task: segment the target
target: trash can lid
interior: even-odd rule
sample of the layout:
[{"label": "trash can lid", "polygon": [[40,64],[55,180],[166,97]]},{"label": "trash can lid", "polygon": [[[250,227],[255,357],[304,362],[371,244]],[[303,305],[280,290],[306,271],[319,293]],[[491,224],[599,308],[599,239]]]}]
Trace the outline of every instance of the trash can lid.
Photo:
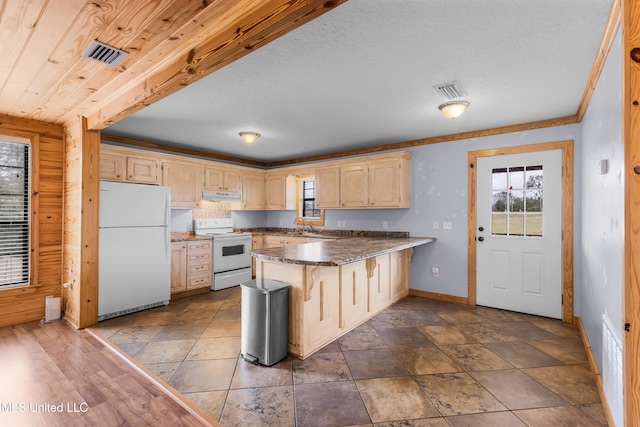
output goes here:
[{"label": "trash can lid", "polygon": [[248,281],[241,283],[241,287],[253,290],[264,293],[270,293],[289,288],[291,286],[288,284],[280,281],[269,279],[264,279],[260,278],[262,279],[257,279]]}]

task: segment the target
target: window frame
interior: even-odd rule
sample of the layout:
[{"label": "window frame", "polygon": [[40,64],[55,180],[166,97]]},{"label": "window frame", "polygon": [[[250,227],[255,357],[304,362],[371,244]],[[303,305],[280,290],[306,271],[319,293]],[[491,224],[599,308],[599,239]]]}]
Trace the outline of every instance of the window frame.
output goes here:
[{"label": "window frame", "polygon": [[[311,180],[315,181],[315,175],[300,175],[296,176],[296,214],[295,225],[308,225],[325,226],[325,216],[324,209],[315,208],[321,213],[319,217],[303,217],[304,192],[303,183]],[[315,185],[314,187],[314,197],[315,195]]]},{"label": "window frame", "polygon": [[36,238],[39,233],[37,214],[39,210],[38,195],[39,181],[37,171],[37,167],[39,159],[39,136],[29,133],[18,132],[14,133],[3,129],[0,135],[0,141],[6,142],[19,143],[28,146],[28,163],[27,167],[28,181],[25,195],[28,199],[27,213],[28,217],[26,221],[28,234],[27,265],[26,282],[4,285],[0,285],[0,292],[8,293],[12,291],[21,292],[24,288],[40,286],[37,283],[38,277],[37,273],[38,259],[38,242]]}]

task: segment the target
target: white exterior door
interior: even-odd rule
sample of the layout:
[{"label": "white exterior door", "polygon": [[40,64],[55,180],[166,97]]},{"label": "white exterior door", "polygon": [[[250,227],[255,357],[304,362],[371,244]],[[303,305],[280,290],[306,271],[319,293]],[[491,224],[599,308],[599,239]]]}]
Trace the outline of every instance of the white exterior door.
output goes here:
[{"label": "white exterior door", "polygon": [[477,158],[476,216],[477,220],[476,243],[476,303],[480,305],[561,319],[562,312],[562,149],[527,153],[503,155]]}]

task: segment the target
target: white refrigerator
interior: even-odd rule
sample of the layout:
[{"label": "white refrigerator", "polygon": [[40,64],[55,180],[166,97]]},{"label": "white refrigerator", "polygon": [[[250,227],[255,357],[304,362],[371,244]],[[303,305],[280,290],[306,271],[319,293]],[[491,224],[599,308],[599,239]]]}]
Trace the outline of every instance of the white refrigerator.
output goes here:
[{"label": "white refrigerator", "polygon": [[99,248],[98,321],[170,303],[170,276],[171,249],[170,244],[170,187],[114,182],[100,181]]}]

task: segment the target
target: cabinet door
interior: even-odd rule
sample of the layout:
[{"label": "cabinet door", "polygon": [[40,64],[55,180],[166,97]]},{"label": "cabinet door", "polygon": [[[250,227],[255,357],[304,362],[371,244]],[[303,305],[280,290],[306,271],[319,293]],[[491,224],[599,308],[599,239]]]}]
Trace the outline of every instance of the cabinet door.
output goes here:
[{"label": "cabinet door", "polygon": [[389,305],[391,301],[390,278],[390,258],[389,254],[367,259],[367,267],[369,279],[369,288],[370,310],[374,312],[380,311]]},{"label": "cabinet door", "polygon": [[163,163],[163,185],[171,187],[172,208],[199,208],[201,204],[202,190],[202,168],[198,166],[194,166],[190,164],[167,161]]},{"label": "cabinet door", "polygon": [[316,206],[319,208],[340,208],[340,167],[332,167],[330,168],[323,168],[315,170],[316,194]]},{"label": "cabinet door", "polygon": [[408,295],[409,289],[409,262],[412,249],[398,251],[390,253],[390,275],[391,297],[391,301],[394,302]]},{"label": "cabinet door", "polygon": [[286,209],[286,175],[282,174],[268,174],[266,177],[266,186],[265,190],[266,204],[266,210],[282,210]]},{"label": "cabinet door", "polygon": [[264,209],[265,205],[264,190],[264,174],[244,173],[243,178],[242,205],[243,209]]},{"label": "cabinet door", "polygon": [[264,248],[281,247],[285,246],[285,238],[282,236],[270,236],[266,235],[268,236],[264,236]]},{"label": "cabinet door", "polygon": [[397,207],[401,205],[400,166],[400,162],[393,160],[381,161],[369,163],[369,206],[374,207]]},{"label": "cabinet door", "polygon": [[368,204],[368,164],[357,164],[352,166],[340,167],[340,207],[346,208],[361,207],[366,207]]},{"label": "cabinet door", "polygon": [[187,282],[187,247],[185,242],[175,242],[171,244],[171,292],[178,292],[186,290]]},{"label": "cabinet door", "polygon": [[209,191],[223,191],[223,170],[218,168],[214,168],[206,167],[204,170],[204,190]]},{"label": "cabinet door", "polygon": [[221,191],[239,193],[242,191],[242,176],[241,172],[236,170],[210,167],[206,167],[204,170],[204,190],[209,191]]},{"label": "cabinet door", "polygon": [[223,190],[227,192],[240,193],[242,190],[242,174],[240,171],[234,170],[225,169],[223,176]]},{"label": "cabinet door", "polygon": [[284,246],[298,245],[307,243],[307,238],[305,237],[286,237],[285,240]]},{"label": "cabinet door", "polygon": [[340,267],[341,273],[341,299],[340,304],[342,324],[340,326],[343,328],[348,328],[358,324],[366,318],[369,312],[368,289],[368,282],[366,264],[366,260],[360,261],[344,265]]},{"label": "cabinet door", "polygon": [[100,179],[115,181],[125,181],[125,165],[126,159],[124,155],[108,154],[102,153],[100,156]]},{"label": "cabinet door", "polygon": [[127,171],[127,181],[140,183],[153,184],[159,184],[158,173],[158,161],[155,159],[144,158],[131,156],[128,156],[126,169]]}]

